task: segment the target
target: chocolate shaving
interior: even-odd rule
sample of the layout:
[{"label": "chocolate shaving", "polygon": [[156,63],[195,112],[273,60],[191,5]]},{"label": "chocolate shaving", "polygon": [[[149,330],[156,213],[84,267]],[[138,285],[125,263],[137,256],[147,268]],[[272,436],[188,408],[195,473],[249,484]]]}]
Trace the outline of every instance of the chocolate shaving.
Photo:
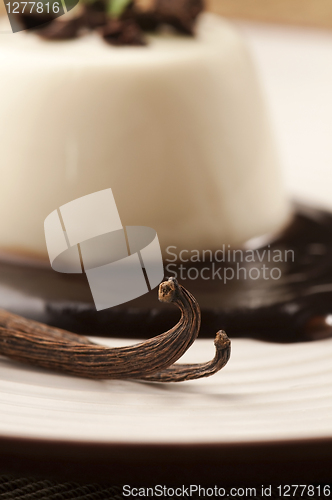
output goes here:
[{"label": "chocolate shaving", "polygon": [[43,28],[47,24],[53,22],[57,18],[56,14],[50,14],[46,13],[34,14],[35,13],[28,14],[20,13],[15,15],[17,21],[24,29],[35,30],[36,32]]},{"label": "chocolate shaving", "polygon": [[195,22],[198,16],[204,9],[204,0],[156,0],[155,9],[156,14],[158,15],[162,23],[168,24],[172,26],[177,30],[186,34],[193,35],[194,31]]},{"label": "chocolate shaving", "polygon": [[25,29],[34,29],[42,38],[52,40],[64,40],[78,37],[82,28],[93,30],[97,29],[106,42],[113,45],[134,45],[141,46],[146,44],[143,31],[156,31],[161,25],[166,24],[171,26],[181,33],[193,35],[196,18],[205,6],[203,0],[155,0],[153,7],[147,10],[141,9],[132,1],[126,7],[119,18],[112,18],[108,13],[107,0],[95,0],[94,2],[84,3],[82,15],[63,21],[56,20],[57,16],[53,14],[23,14],[19,16],[18,20]]},{"label": "chocolate shaving", "polygon": [[102,0],[98,0],[92,3],[84,4],[84,8],[83,12],[84,22],[85,26],[90,29],[93,30],[100,27],[105,25],[108,19],[107,15],[106,6],[105,2]]},{"label": "chocolate shaving", "polygon": [[42,28],[38,32],[39,36],[45,39],[52,40],[63,40],[72,39],[77,37],[80,29],[84,26],[84,20],[82,16],[75,18],[73,18],[65,22],[61,21],[55,21]]},{"label": "chocolate shaving", "polygon": [[125,45],[142,46],[146,44],[143,34],[140,28],[133,20],[129,19],[110,19],[106,25],[102,27],[100,31],[104,40],[108,43],[114,45],[119,45],[117,46]]},{"label": "chocolate shaving", "polygon": [[134,19],[137,24],[141,29],[142,30],[146,32],[152,32],[156,31],[161,24],[162,20],[156,11],[136,11],[134,14]]}]

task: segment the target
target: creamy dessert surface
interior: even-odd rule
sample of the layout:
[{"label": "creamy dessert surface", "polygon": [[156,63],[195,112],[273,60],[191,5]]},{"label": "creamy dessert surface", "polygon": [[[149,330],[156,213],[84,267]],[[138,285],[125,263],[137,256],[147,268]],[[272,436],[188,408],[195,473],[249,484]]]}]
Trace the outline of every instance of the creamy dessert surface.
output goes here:
[{"label": "creamy dessert surface", "polygon": [[227,22],[211,14],[203,14],[198,21],[196,39],[168,33],[148,36],[148,47],[111,47],[93,32],[73,41],[47,42],[28,32],[0,36],[0,139],[0,248],[31,252],[46,256],[43,221],[50,212],[73,199],[106,188],[112,188],[123,225],[143,225],[153,227],[157,232],[163,249],[170,245],[186,249],[217,248],[224,244],[239,246],[250,238],[283,228],[289,216],[289,208],[280,176],[277,158],[255,72],[245,46],[235,29]]}]

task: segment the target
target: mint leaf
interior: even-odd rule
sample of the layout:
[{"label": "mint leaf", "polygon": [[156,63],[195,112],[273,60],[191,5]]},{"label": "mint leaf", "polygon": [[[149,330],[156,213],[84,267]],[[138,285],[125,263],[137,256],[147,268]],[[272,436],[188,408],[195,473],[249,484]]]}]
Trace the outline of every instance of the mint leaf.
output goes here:
[{"label": "mint leaf", "polygon": [[119,18],[125,10],[132,0],[109,0],[108,5],[108,13],[114,18]]}]

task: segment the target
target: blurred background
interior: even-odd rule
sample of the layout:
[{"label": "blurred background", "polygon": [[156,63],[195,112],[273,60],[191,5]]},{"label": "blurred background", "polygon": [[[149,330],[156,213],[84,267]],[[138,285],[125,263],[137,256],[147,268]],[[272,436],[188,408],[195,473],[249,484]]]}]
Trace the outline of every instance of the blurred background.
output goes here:
[{"label": "blurred background", "polygon": [[210,7],[221,14],[230,16],[246,39],[257,67],[263,92],[268,106],[286,184],[291,197],[312,205],[332,209],[332,139],[332,2],[321,0],[315,2],[291,0],[270,1],[250,0],[210,0]]},{"label": "blurred background", "polygon": [[212,11],[227,17],[245,19],[255,21],[293,25],[309,26],[328,29],[332,28],[332,2],[329,0],[207,0],[208,8]]},{"label": "blurred background", "polygon": [[332,209],[331,187],[332,183],[332,1],[325,0],[207,0],[209,10],[232,19],[246,39],[257,67],[269,110],[288,191],[293,198],[315,205]]}]

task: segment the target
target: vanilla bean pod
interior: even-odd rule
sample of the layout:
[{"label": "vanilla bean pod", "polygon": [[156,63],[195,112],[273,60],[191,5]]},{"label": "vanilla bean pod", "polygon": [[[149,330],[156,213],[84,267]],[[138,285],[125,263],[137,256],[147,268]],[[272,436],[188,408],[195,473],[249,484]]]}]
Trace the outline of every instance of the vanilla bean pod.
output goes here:
[{"label": "vanilla bean pod", "polygon": [[200,326],[200,310],[195,298],[172,278],[160,285],[159,290],[159,300],[163,302],[171,302],[178,306],[181,312],[181,317],[178,323],[170,330],[158,336],[133,346],[118,348],[111,348],[93,343],[83,336],[71,333],[16,316],[4,311],[0,311],[0,354],[4,355],[16,360],[46,368],[54,369],[89,378],[135,378],[143,380],[166,381],[180,381],[201,376],[207,376],[218,370],[227,362],[231,348],[224,342],[226,334],[218,333],[215,343],[217,352],[214,360],[208,363],[193,365],[171,365],[181,357],[197,337]]},{"label": "vanilla bean pod", "polygon": [[217,332],[214,343],[216,351],[215,356],[211,361],[205,363],[187,364],[181,364],[177,363],[158,373],[146,376],[142,380],[158,382],[181,382],[210,376],[216,373],[226,365],[230,357],[231,351],[231,341],[223,330]]},{"label": "vanilla bean pod", "polygon": [[54,338],[46,326],[40,326],[38,330],[18,331],[12,328],[8,328],[8,316],[5,328],[0,328],[0,353],[13,359],[46,368],[60,370],[73,374],[90,378],[141,378],[147,375],[161,371],[171,365],[181,357],[197,337],[200,325],[200,311],[197,303],[188,292],[178,285],[175,280],[170,279],[159,286],[159,300],[163,302],[172,302],[178,306],[182,314],[179,322],[170,330],[158,336],[136,345],[120,348],[110,348],[92,343],[86,344],[81,343],[81,336],[77,337],[73,334],[65,333],[64,338]]},{"label": "vanilla bean pod", "polygon": [[96,345],[85,336],[72,333],[68,331],[49,326],[45,324],[25,318],[21,316],[0,309],[0,328],[2,328],[19,332],[36,335],[40,338],[44,337],[46,339],[64,342],[70,342]]}]

